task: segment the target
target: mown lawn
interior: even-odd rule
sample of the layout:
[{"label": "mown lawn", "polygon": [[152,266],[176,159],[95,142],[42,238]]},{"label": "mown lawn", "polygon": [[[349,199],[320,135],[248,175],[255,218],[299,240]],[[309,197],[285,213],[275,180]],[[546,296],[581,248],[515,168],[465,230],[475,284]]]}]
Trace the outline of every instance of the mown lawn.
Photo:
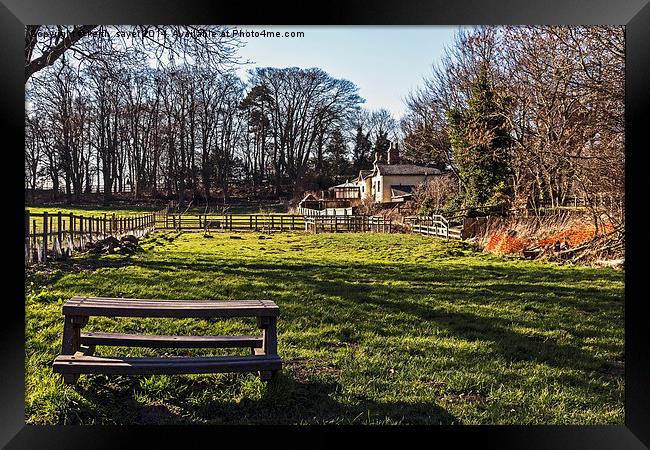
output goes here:
[{"label": "mown lawn", "polygon": [[[624,274],[615,270],[561,266],[502,258],[477,252],[467,244],[411,235],[361,234],[277,234],[261,239],[258,233],[214,233],[211,239],[200,233],[156,232],[144,241],[146,251],[131,257],[115,255],[81,258],[26,274],[26,419],[28,423],[130,424],[135,423],[199,423],[544,424],[623,424]],[[251,374],[132,377],[82,375],[78,384],[68,388],[50,367],[60,348],[62,332],[61,300],[76,294],[152,298],[272,299],[280,306],[279,352],[286,365],[279,377],[268,386]],[[87,330],[172,334],[226,334],[255,332],[254,320],[226,320],[110,319],[91,318]],[[97,355],[224,354],[218,350],[156,350],[98,347]]]}]

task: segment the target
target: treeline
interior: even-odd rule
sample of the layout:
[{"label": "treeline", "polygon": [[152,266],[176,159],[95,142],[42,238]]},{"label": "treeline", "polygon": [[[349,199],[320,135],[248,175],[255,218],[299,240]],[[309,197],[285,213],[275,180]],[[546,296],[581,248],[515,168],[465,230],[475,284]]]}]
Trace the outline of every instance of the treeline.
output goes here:
[{"label": "treeline", "polygon": [[[104,26],[56,27],[28,26],[26,30],[26,110],[25,177],[27,190],[45,185],[65,191],[68,202],[78,200],[83,193],[101,190],[108,202],[113,191],[130,191],[135,198],[150,195],[177,198],[180,204],[195,199],[291,195],[332,186],[371,167],[375,149],[385,153],[391,141],[402,140],[403,161],[451,168],[459,181],[444,186],[460,186],[458,195],[438,195],[456,208],[497,205],[534,209],[563,205],[571,196],[586,198],[594,213],[604,197],[609,200],[610,212],[621,220],[624,197],[624,106],[625,44],[623,27],[493,26],[461,29],[421,88],[407,96],[407,113],[397,122],[387,110],[367,111],[356,85],[315,68],[254,68],[244,80],[236,76],[238,42],[217,26],[209,37],[176,37],[197,27],[113,27],[119,31],[140,31],[139,37],[127,43]],[[42,36],[43,29],[56,33]]]},{"label": "treeline", "polygon": [[[56,191],[64,190],[69,202],[78,201],[83,193],[102,191],[106,202],[110,201],[113,192],[129,191],[136,198],[147,195],[177,198],[180,204],[191,199],[206,201],[215,196],[227,200],[232,193],[240,196],[289,195],[307,190],[328,187],[332,182],[358,174],[358,169],[371,167],[373,146],[385,151],[397,129],[396,122],[386,110],[370,112],[363,109],[357,86],[348,80],[338,79],[317,68],[254,68],[245,81],[235,74],[236,63],[231,51],[236,42],[214,42],[212,50],[204,54],[202,61],[212,56],[212,64],[197,64],[197,57],[175,62],[172,51],[163,62],[152,46],[126,46],[114,41],[109,47],[102,38],[88,38],[78,59],[73,49],[33,75],[26,84],[26,188],[32,190],[45,184]],[[183,43],[185,55],[199,50]],[[160,42],[173,49],[178,42]],[[158,36],[151,31],[142,30],[152,36]]]},{"label": "treeline", "polygon": [[612,220],[618,223],[623,220],[624,190],[624,109],[625,45],[624,28],[611,26],[570,27],[554,26],[498,26],[460,30],[422,87],[407,98],[408,112],[401,121],[405,149],[409,156],[417,161],[449,163],[460,180],[460,194],[454,197],[455,205],[468,207],[497,204],[538,209],[561,205],[571,196],[585,197],[593,212],[606,198]]}]

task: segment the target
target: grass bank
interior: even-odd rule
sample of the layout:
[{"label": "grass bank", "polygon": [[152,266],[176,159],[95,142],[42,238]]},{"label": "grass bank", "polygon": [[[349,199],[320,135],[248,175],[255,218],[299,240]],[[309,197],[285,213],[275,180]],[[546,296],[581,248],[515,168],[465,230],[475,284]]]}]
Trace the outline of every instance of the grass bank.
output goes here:
[{"label": "grass bank", "polygon": [[[477,252],[465,244],[412,235],[362,234],[277,234],[261,238],[258,233],[215,234],[156,232],[142,242],[146,251],[133,256],[79,257],[65,263],[30,270],[26,278],[26,419],[28,423],[128,424],[133,423],[239,423],[620,424],[624,422],[623,398],[624,324],[623,309],[624,273],[615,270],[560,266],[510,259]],[[59,351],[62,333],[61,301],[73,295],[92,295],[155,298],[273,299],[280,307],[278,350],[286,367],[275,382],[267,386],[251,374],[231,374],[137,377],[82,375],[76,387],[65,386],[50,366]],[[172,334],[223,334],[255,332],[254,321],[234,320],[90,319],[88,330]],[[135,349],[98,347],[97,355],[224,354],[220,350]]]}]

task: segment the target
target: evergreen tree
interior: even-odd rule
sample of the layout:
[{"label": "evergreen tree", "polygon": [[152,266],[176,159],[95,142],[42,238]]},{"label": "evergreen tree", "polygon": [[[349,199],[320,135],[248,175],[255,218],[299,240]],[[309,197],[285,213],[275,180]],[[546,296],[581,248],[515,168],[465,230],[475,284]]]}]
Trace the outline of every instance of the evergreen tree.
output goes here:
[{"label": "evergreen tree", "polygon": [[457,166],[462,188],[461,196],[464,205],[469,207],[502,204],[510,197],[509,180],[510,173],[509,150],[512,144],[511,129],[508,122],[510,100],[506,97],[501,99],[489,83],[487,67],[483,65],[473,85],[467,109],[456,109],[449,112],[448,117],[449,134],[454,161]]},{"label": "evergreen tree", "polygon": [[332,133],[325,151],[324,174],[331,182],[334,182],[342,177],[350,177],[350,164],[347,158],[347,149],[341,129],[336,128]]},{"label": "evergreen tree", "polygon": [[388,138],[388,132],[384,131],[380,131],[377,135],[377,138],[374,145],[374,152],[372,153],[379,151],[382,159],[384,163],[386,163],[388,150],[391,142]]},{"label": "evergreen tree", "polygon": [[369,138],[370,133],[364,133],[362,127],[358,126],[356,131],[355,140],[352,157],[353,161],[353,167],[356,174],[361,170],[366,170],[371,168],[372,164],[371,154],[372,146],[371,142]]}]

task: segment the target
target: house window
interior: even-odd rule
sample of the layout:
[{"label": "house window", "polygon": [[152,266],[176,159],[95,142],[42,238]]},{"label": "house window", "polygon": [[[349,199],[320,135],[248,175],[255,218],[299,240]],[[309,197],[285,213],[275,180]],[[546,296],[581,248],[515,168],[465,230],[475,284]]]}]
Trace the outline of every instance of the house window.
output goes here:
[{"label": "house window", "polygon": [[381,191],[380,184],[382,182],[378,181],[377,182],[377,191],[379,192]]}]

